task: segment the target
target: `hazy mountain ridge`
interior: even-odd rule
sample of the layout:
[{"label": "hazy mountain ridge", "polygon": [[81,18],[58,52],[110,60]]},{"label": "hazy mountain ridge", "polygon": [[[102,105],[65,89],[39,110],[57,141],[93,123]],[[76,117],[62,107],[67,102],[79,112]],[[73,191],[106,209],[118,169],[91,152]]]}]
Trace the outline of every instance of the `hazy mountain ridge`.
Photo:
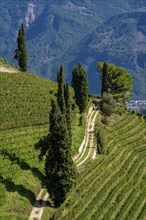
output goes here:
[{"label": "hazy mountain ridge", "polygon": [[145,97],[145,81],[146,77],[144,74],[144,69],[146,54],[145,47],[146,49],[146,36],[145,27],[143,24],[143,19],[146,15],[146,13],[142,12],[135,12],[131,13],[126,13],[115,16],[111,18],[98,28],[87,38],[85,44],[84,42],[85,47],[82,47],[80,54],[76,57],[72,64],[77,62],[78,58],[82,63],[83,59],[88,64],[89,70],[89,74],[92,74],[92,77],[89,77],[90,84],[94,85],[95,89],[96,82],[97,74],[96,75],[97,69],[95,63],[97,61],[103,61],[105,60],[111,63],[115,63],[115,64],[125,68],[132,74],[134,83],[134,93],[138,96]]},{"label": "hazy mountain ridge", "polygon": [[[104,1],[99,0],[93,1],[82,0],[82,1],[67,0],[61,1],[51,1],[42,0],[44,1],[29,0],[20,2],[16,0],[12,2],[7,0],[1,3],[2,7],[0,18],[2,22],[0,24],[1,32],[0,36],[2,56],[13,61],[13,57],[16,46],[17,31],[21,22],[25,20],[29,62],[29,69],[41,75],[52,79],[56,79],[56,72],[62,62],[64,63],[66,70],[66,77],[70,82],[71,65],[81,60],[85,67],[89,66],[89,71],[95,71],[89,73],[90,91],[96,93],[98,88],[97,82],[92,85],[92,83],[95,79],[96,64],[94,62],[94,68],[90,67],[95,59],[95,54],[97,54],[96,61],[99,61],[100,57],[105,60],[110,56],[113,58],[108,60],[119,65],[123,66],[123,61],[119,61],[117,48],[118,40],[123,41],[118,35],[118,31],[121,34],[118,23],[120,19],[116,22],[113,17],[122,13],[132,12],[136,10],[142,11],[146,5],[145,1],[134,0],[130,1],[129,0],[123,1],[118,0]],[[124,46],[128,52],[127,46],[130,47],[129,51],[139,51],[138,59],[136,60],[143,60],[143,55],[139,52],[143,50],[143,44],[139,45],[139,39],[143,39],[145,35],[141,31],[138,33],[129,38],[130,44],[125,41]],[[97,33],[95,41],[99,44],[97,48],[92,45],[88,45],[88,43],[92,37],[92,32],[97,29],[98,26],[104,29],[109,25],[113,32],[116,27],[117,35],[113,34],[111,39],[109,31],[106,38]],[[116,55],[110,51],[110,46],[115,47]],[[128,24],[126,29],[123,22],[123,31],[130,31],[127,29],[131,26]],[[142,75],[143,68],[140,61],[140,66],[139,75]],[[84,54],[81,53],[83,52],[89,54],[89,58]],[[131,61],[124,65],[124,67],[127,67]],[[130,46],[134,42],[137,41],[136,45]],[[137,91],[138,97],[141,93],[141,91]],[[99,37],[103,40],[99,43]],[[131,65],[127,69],[131,71]],[[143,20],[143,31],[145,24]],[[135,23],[129,23],[135,26]],[[104,49],[104,53],[100,50]],[[122,59],[121,54],[119,59]],[[85,55],[86,59],[83,59]],[[92,40],[93,45],[94,40]]]}]

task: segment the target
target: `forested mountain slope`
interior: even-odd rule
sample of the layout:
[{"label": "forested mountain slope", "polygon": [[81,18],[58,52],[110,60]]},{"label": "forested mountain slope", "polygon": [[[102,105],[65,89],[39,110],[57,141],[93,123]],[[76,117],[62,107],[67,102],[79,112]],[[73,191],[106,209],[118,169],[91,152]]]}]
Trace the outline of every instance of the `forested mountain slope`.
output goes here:
[{"label": "forested mountain slope", "polygon": [[[146,37],[145,22],[146,12],[134,12],[132,13],[125,13],[112,17],[95,30],[93,33],[86,38],[84,44],[78,45],[81,49],[79,54],[72,62],[70,67],[79,60],[83,63],[85,61],[88,65],[89,83],[94,87],[92,88],[98,87],[98,91],[100,91],[99,83],[97,87],[97,71],[96,62],[105,60],[110,63],[114,63],[119,66],[123,67],[129,71],[133,78],[133,91],[136,97],[140,97],[145,99],[146,89],[145,91],[146,85],[146,72],[144,71],[145,67],[146,53]],[[74,51],[73,47],[71,51]]]},{"label": "forested mountain slope", "polygon": [[[107,58],[111,61],[123,67],[128,67],[128,69],[134,77],[138,74],[138,80],[140,84],[143,82],[143,76],[144,67],[138,64],[142,63],[144,46],[143,43],[141,46],[143,50],[139,52],[138,59],[130,59],[125,58],[124,64],[121,60],[121,56],[125,57],[125,47],[129,47],[129,39],[132,43],[135,39],[135,35],[129,35],[125,26],[123,28],[127,33],[128,41],[120,41],[120,48],[124,49],[119,53],[116,42],[116,37],[114,33],[110,42],[105,39],[102,48],[100,44],[91,54],[91,49],[85,60],[80,53],[81,48],[88,48],[87,36],[91,34],[99,26],[106,30],[105,22],[113,16],[123,13],[130,13],[136,11],[143,11],[146,6],[146,2],[143,0],[133,0],[131,1],[127,0],[117,1],[111,0],[101,1],[103,0],[91,1],[84,0],[80,1],[70,1],[66,0],[58,1],[47,0],[39,1],[34,0],[20,1],[16,0],[12,1],[8,0],[4,1],[1,1],[0,27],[1,31],[0,37],[1,45],[1,52],[4,57],[12,61],[13,61],[14,51],[16,47],[17,32],[22,21],[25,23],[29,58],[29,66],[30,70],[49,78],[56,79],[56,71],[60,65],[61,62],[64,62],[66,69],[66,77],[70,82],[72,64],[74,60],[81,61],[87,69],[91,64],[92,68],[89,69],[90,92],[94,93],[98,91],[99,83],[93,85],[93,75],[95,80],[95,64],[93,65],[93,60],[92,56],[95,57],[95,52],[97,61],[102,57],[105,61]],[[119,23],[109,20],[109,25],[113,33],[115,31],[115,25],[118,27]],[[126,53],[130,56],[135,56],[135,48],[132,44],[128,52],[126,49]],[[135,84],[134,91],[137,96],[141,97],[141,91]],[[132,29],[140,25],[133,21],[132,24]],[[133,14],[133,19],[137,19],[137,14]],[[96,35],[97,42],[101,36]],[[102,52],[100,51],[105,48],[109,49]],[[119,32],[116,34],[121,34],[120,30],[116,29]],[[131,27],[131,21],[127,28]],[[120,22],[118,17],[114,17]],[[144,20],[142,25],[144,26],[145,24]],[[110,49],[112,46],[113,52]],[[137,37],[141,38],[141,35]]]}]

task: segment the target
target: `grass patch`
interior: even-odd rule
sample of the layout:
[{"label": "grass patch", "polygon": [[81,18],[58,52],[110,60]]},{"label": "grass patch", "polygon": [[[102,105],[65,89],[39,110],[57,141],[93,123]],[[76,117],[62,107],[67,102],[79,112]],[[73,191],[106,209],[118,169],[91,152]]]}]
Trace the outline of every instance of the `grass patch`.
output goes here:
[{"label": "grass patch", "polygon": [[55,211],[55,209],[50,207],[45,207],[43,211],[42,217],[41,220],[46,220],[50,219],[51,215],[52,217]]},{"label": "grass patch", "polygon": [[80,119],[81,115],[78,113],[77,112],[75,116],[73,116],[73,118],[72,123],[73,121],[72,128],[72,156],[76,155],[78,152],[80,146],[84,138],[86,125],[86,122],[84,117],[82,117],[82,125],[80,125]]}]

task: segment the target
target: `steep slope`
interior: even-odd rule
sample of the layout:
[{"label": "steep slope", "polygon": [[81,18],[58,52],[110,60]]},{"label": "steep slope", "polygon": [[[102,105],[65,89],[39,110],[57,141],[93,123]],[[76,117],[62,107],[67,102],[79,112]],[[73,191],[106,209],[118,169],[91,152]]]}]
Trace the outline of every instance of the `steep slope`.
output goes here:
[{"label": "steep slope", "polygon": [[108,134],[109,144],[106,149],[109,153],[106,155],[98,155],[95,161],[81,174],[75,187],[69,195],[68,198],[62,206],[58,209],[53,217],[56,219],[76,219],[80,220],[85,219],[97,219],[101,220],[128,219],[135,220],[139,219],[144,220],[146,212],[145,208],[146,202],[145,200],[146,194],[145,180],[146,176],[146,166],[145,125],[144,119],[130,114],[126,114],[120,118],[114,126],[108,128]]},{"label": "steep slope", "polygon": [[[77,167],[77,169],[81,169],[82,166],[84,166],[90,161],[95,158],[96,150],[96,145],[94,142],[94,128],[95,120],[97,116],[98,112],[97,110],[93,109],[93,106],[91,106],[88,111],[87,119],[87,123],[85,135],[81,145],[78,145],[78,148],[79,152],[73,158],[74,161]],[[36,200],[36,202],[33,208],[32,209],[29,219],[30,220],[34,220],[34,219],[38,220],[43,219],[41,220],[47,219],[55,212],[55,208],[51,207],[47,205],[49,199],[49,195],[46,190],[47,189],[41,189],[41,190]],[[41,207],[38,203],[38,201],[41,197],[43,201]]]},{"label": "steep slope", "polygon": [[140,97],[145,99],[146,89],[145,91],[146,85],[146,72],[144,71],[146,63],[145,64],[146,56],[146,39],[145,22],[146,12],[135,12],[131,13],[126,13],[114,16],[108,20],[99,27],[90,35],[84,40],[84,43],[81,43],[80,50],[81,51],[71,64],[70,63],[69,69],[79,60],[82,62],[86,63],[88,67],[88,71],[90,87],[93,85],[92,92],[100,91],[99,80],[97,86],[97,71],[96,62],[102,61],[106,61],[110,63],[114,63],[119,66],[123,67],[128,70],[132,74],[134,86],[133,91],[135,95],[134,97]]},{"label": "steep slope", "polygon": [[[109,1],[109,0],[104,1],[100,0],[93,1],[81,0],[83,1],[68,0],[56,1],[51,0],[47,1],[43,0],[40,2],[33,0],[19,1],[17,0],[13,1],[8,0],[4,1],[1,1],[1,13],[0,17],[1,21],[0,23],[1,35],[0,33],[1,49],[2,55],[10,60],[13,60],[14,51],[16,47],[17,32],[21,22],[24,21],[27,29],[27,40],[29,59],[29,68],[33,71],[44,76],[52,79],[56,79],[56,71],[61,62],[64,62],[65,66],[72,63],[72,61],[80,52],[80,43],[82,39],[82,46],[85,48],[87,46],[85,41],[83,39],[104,22],[112,16],[122,13],[130,12],[136,10],[141,10],[146,6],[146,2],[143,0],[131,0],[133,1],[126,0],[118,1],[113,0]],[[86,66],[92,62],[92,57],[87,60],[89,61],[83,60],[83,64]],[[70,69],[67,68],[66,77],[69,81],[71,77]],[[97,92],[95,84],[89,87],[91,92]],[[78,62],[83,57],[79,57]],[[116,60],[112,59],[115,63]],[[89,78],[91,80],[90,75]]]},{"label": "steep slope", "polygon": [[5,129],[17,127],[21,127],[34,125],[47,124],[49,117],[49,113],[50,101],[54,94],[57,90],[57,86],[55,82],[44,79],[34,74],[26,73],[12,73],[14,74],[6,73],[0,73],[1,87],[1,92],[0,96],[1,104],[0,114],[1,114],[0,128]]},{"label": "steep slope", "polygon": [[[22,219],[28,219],[30,212],[35,201],[35,198],[44,183],[45,178],[44,173],[44,159],[40,162],[40,153],[44,151],[44,147],[47,141],[47,137],[49,129],[49,115],[51,98],[54,100],[57,89],[57,84],[54,82],[40,77],[31,73],[0,73],[1,90],[0,99],[0,134],[0,162],[1,166],[0,175],[0,219]],[[76,145],[81,143],[85,130],[83,121],[83,126],[79,126],[80,115],[76,107],[72,113],[73,123],[72,121],[73,135],[73,142],[72,147],[73,151],[73,155],[77,152]],[[71,98],[74,92],[71,89]],[[73,99],[71,99],[72,104],[75,106]],[[75,135],[77,131],[78,135]]]},{"label": "steep slope", "polygon": [[51,98],[53,98],[56,91],[56,83],[50,81],[37,76],[38,75],[27,73],[0,73],[1,88],[0,107],[0,113],[1,117],[0,126],[1,133],[0,144],[0,162],[1,166],[0,183],[1,207],[0,214],[0,219],[28,219],[29,213],[35,200],[35,196],[38,192],[44,180],[44,161],[39,162],[39,150],[34,149],[39,145],[44,143],[44,137],[48,134],[49,124],[49,109]]}]

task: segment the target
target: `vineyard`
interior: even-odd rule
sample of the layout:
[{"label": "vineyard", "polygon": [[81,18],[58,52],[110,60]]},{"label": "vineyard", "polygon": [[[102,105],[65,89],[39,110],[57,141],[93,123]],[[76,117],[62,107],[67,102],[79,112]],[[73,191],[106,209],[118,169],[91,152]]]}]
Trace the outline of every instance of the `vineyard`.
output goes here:
[{"label": "vineyard", "polygon": [[[63,220],[76,219],[80,220],[84,219],[105,220],[114,219],[125,220],[144,220],[146,215],[146,189],[145,185],[146,179],[146,126],[144,118],[134,114],[126,113],[121,116],[117,116],[114,125],[106,126],[106,130],[108,137],[108,144],[105,150],[105,154],[96,155],[94,129],[94,124],[95,120],[100,121],[101,117],[96,110],[91,111],[88,117],[90,122],[87,127],[84,118],[79,113],[75,105],[73,98],[73,92],[71,89],[71,102],[74,107],[72,114],[72,135],[73,133],[72,155],[79,171],[78,180],[65,202],[60,208],[56,210],[51,207],[45,210],[42,219],[57,219]],[[44,165],[45,157],[40,161],[40,151],[45,146],[49,129],[49,122],[50,100],[56,98],[57,84],[53,82],[30,73],[0,73],[1,86],[0,103],[0,113],[1,117],[0,126],[0,162],[1,166],[0,171],[0,220],[7,220],[16,219],[24,220],[28,219],[37,195],[44,184],[45,177],[44,174]],[[80,124],[82,119],[82,127]]]},{"label": "vineyard", "polygon": [[[49,120],[50,102],[52,98],[55,99],[55,94],[57,90],[57,85],[55,82],[44,79],[34,74],[28,73],[22,73],[0,73],[1,86],[0,103],[0,113],[1,117],[0,126],[0,162],[1,166],[0,171],[0,219],[27,219],[30,213],[36,197],[44,183],[44,157],[41,162],[39,159],[40,149],[43,149],[49,129]],[[85,123],[83,119],[83,126],[79,126],[80,116],[76,107],[72,113],[72,117],[74,118],[72,125],[73,133],[73,141],[72,148],[73,156],[78,151],[77,147],[82,141],[85,131]],[[74,103],[73,97],[71,101],[73,105]],[[71,96],[72,98],[73,93],[71,89]],[[78,136],[75,135],[77,131]]]},{"label": "vineyard", "polygon": [[80,220],[85,219],[103,220],[116,219],[122,220],[129,219],[134,220],[139,219],[144,220],[146,215],[146,188],[145,186],[146,178],[146,126],[143,117],[139,118],[137,115],[125,114],[113,127],[107,127],[109,143],[107,149],[110,153],[107,155],[98,155],[92,164],[86,168],[86,169],[80,176],[76,186],[69,195],[67,201],[54,213],[54,219],[62,219],[66,220],[71,219],[76,219]]},{"label": "vineyard", "polygon": [[1,89],[0,99],[1,105],[0,113],[1,117],[0,125],[0,129],[6,129],[34,125],[47,124],[49,115],[50,105],[50,101],[53,97],[57,90],[57,85],[55,82],[44,79],[34,74],[27,73],[17,73],[13,74],[5,73],[0,73]]}]

